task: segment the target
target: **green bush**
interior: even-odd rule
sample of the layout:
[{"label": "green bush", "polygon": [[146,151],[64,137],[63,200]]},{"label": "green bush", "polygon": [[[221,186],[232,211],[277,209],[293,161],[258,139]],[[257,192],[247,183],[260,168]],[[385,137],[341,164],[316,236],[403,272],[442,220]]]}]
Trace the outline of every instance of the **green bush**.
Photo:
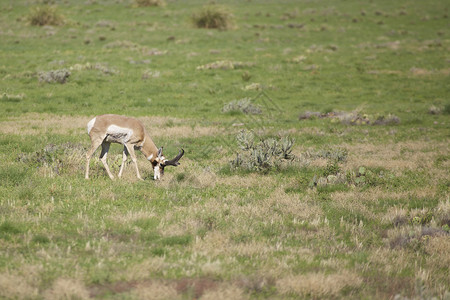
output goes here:
[{"label": "green bush", "polygon": [[222,29],[222,30],[231,28],[233,24],[233,16],[229,10],[223,6],[213,5],[209,5],[203,7],[200,11],[192,15],[192,20],[194,24],[197,28],[207,28]]},{"label": "green bush", "polygon": [[59,13],[58,9],[54,6],[44,5],[46,6],[42,6],[36,7],[31,9],[28,16],[28,20],[32,26],[42,26],[49,25],[56,26],[64,24],[64,19],[63,15]]}]

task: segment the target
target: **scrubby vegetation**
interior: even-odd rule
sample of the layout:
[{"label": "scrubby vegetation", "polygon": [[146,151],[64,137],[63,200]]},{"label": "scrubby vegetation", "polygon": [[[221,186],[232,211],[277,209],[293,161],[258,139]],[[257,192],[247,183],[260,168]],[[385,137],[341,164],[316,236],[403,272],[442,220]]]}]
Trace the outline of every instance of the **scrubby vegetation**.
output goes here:
[{"label": "scrubby vegetation", "polygon": [[241,152],[236,153],[236,158],[231,163],[232,168],[243,168],[248,170],[266,172],[274,168],[280,167],[283,162],[287,161],[291,161],[295,158],[292,152],[292,148],[294,144],[294,140],[288,137],[283,137],[278,139],[272,138],[262,139],[256,141],[253,133],[249,131],[241,131],[236,137]]},{"label": "scrubby vegetation", "polygon": [[142,7],[159,6],[165,6],[166,4],[167,3],[163,0],[134,0],[137,7]]},{"label": "scrubby vegetation", "polygon": [[56,26],[64,24],[65,17],[59,12],[58,7],[54,6],[45,5],[43,6],[38,6],[31,9],[29,13],[27,18],[31,25],[36,26],[42,26],[49,25]]},{"label": "scrubby vegetation", "polygon": [[299,115],[299,120],[302,120],[318,118],[329,118],[333,121],[339,121],[343,124],[348,125],[391,125],[400,123],[400,118],[395,115],[389,113],[388,115],[376,115],[374,116],[362,113],[361,113],[359,109],[350,112],[340,111],[336,111],[324,113],[308,111],[304,112]]},{"label": "scrubby vegetation", "polygon": [[53,83],[59,83],[64,84],[71,74],[67,69],[62,69],[58,70],[54,70],[46,72],[39,72],[38,74],[38,78],[40,82]]},{"label": "scrubby vegetation", "polygon": [[192,21],[196,27],[201,28],[220,29],[224,30],[225,29],[230,29],[233,25],[233,15],[228,8],[224,6],[214,5],[207,5],[197,12],[192,15]]},{"label": "scrubby vegetation", "polygon": [[[141,7],[133,0],[118,1],[96,0],[17,0],[0,2],[0,299],[402,299],[447,299],[449,295],[450,209],[449,100],[448,96],[450,33],[447,1],[330,1],[220,1],[227,12],[218,17],[212,9],[200,22],[201,30],[192,25],[192,15],[201,16],[203,1],[166,1],[165,7]],[[125,114],[140,119],[157,146],[163,146],[166,157],[174,157],[182,147],[186,152],[177,168],[166,168],[163,181],[154,181],[152,165],[138,151],[137,158],[143,181],[137,180],[133,163],[128,159],[122,178],[111,181],[99,159],[90,160],[91,180],[84,179],[86,149],[91,147],[85,124],[94,116],[107,113]],[[33,8],[58,3],[58,8],[52,14],[64,17],[54,24],[30,25]],[[116,176],[122,161],[122,146],[112,144],[107,162]]]},{"label": "scrubby vegetation", "polygon": [[226,113],[231,112],[241,112],[245,114],[250,114],[252,115],[257,114],[261,114],[262,110],[259,105],[257,105],[253,104],[250,98],[242,98],[244,99],[234,100],[224,105],[222,109],[222,112]]}]

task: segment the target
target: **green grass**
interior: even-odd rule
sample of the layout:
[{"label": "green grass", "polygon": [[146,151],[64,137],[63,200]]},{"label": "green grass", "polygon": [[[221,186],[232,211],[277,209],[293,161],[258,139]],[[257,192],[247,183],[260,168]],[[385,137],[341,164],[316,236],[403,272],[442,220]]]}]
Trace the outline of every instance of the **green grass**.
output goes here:
[{"label": "green grass", "polygon": [[[206,4],[201,1],[169,1],[163,7],[137,7],[133,1],[58,1],[57,11],[64,16],[64,23],[57,26],[30,26],[30,11],[36,11],[37,1],[0,2],[0,242],[0,299],[27,299],[92,298],[101,299],[147,299],[150,294],[165,299],[209,298],[230,299],[389,298],[448,297],[448,254],[450,249],[448,223],[450,218],[448,160],[450,129],[448,7],[446,1],[330,1],[227,1],[219,3],[233,14],[234,27],[223,30],[195,28],[190,18]],[[157,146],[163,146],[167,157],[175,156],[182,147],[186,153],[177,168],[167,168],[163,181],[153,182],[153,170],[141,155],[138,162],[144,182],[137,181],[131,162],[126,166],[122,180],[111,181],[99,160],[91,159],[91,180],[84,180],[85,152],[90,144],[85,125],[95,114],[114,113],[141,118]],[[239,150],[235,136],[243,129],[250,130],[259,138],[293,137],[295,159],[261,173],[230,166]],[[338,112],[359,112],[373,122],[380,116],[394,115],[401,120],[399,124],[353,125],[332,116]],[[263,112],[258,115],[221,111],[228,102],[249,97]],[[64,84],[39,82],[38,73],[66,69],[71,73]],[[118,174],[122,147],[113,144],[108,158],[113,174]],[[328,117],[298,120],[306,111],[328,113]],[[196,67],[225,61],[228,69],[204,69]],[[342,175],[342,182],[329,183],[328,175]]]}]

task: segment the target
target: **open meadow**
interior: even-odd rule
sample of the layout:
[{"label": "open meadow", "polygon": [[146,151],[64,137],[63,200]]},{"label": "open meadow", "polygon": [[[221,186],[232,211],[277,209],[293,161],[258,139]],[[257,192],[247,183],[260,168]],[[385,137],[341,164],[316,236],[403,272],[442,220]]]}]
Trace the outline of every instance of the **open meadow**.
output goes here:
[{"label": "open meadow", "polygon": [[[362,1],[350,0],[217,1],[220,6],[205,1],[157,0],[1,0],[0,5],[0,299],[256,299],[450,299],[450,2],[435,0]],[[84,180],[85,155],[90,143],[85,124],[95,116],[108,113],[132,116],[142,121],[157,147],[164,146],[166,157],[174,157],[181,147],[186,151],[180,166],[167,168],[162,181],[154,181],[152,166],[140,152],[136,152],[143,181],[137,179],[132,162],[128,159],[122,179],[110,180],[96,153],[90,164],[90,180]],[[122,147],[113,143],[107,161],[116,176],[122,160]],[[222,16],[219,28],[201,23],[201,13],[214,20]]]}]

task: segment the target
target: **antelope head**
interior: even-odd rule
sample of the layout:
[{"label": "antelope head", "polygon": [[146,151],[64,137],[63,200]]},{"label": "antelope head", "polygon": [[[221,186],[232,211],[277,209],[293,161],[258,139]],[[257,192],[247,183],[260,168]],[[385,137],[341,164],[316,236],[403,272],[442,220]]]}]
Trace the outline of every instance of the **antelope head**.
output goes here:
[{"label": "antelope head", "polygon": [[184,154],[184,150],[182,149],[180,150],[178,155],[174,158],[171,160],[167,160],[162,153],[163,149],[162,147],[158,149],[156,160],[155,158],[152,163],[154,171],[154,180],[158,180],[161,179],[164,174],[164,168],[167,166],[177,166],[180,164],[179,161]]}]

